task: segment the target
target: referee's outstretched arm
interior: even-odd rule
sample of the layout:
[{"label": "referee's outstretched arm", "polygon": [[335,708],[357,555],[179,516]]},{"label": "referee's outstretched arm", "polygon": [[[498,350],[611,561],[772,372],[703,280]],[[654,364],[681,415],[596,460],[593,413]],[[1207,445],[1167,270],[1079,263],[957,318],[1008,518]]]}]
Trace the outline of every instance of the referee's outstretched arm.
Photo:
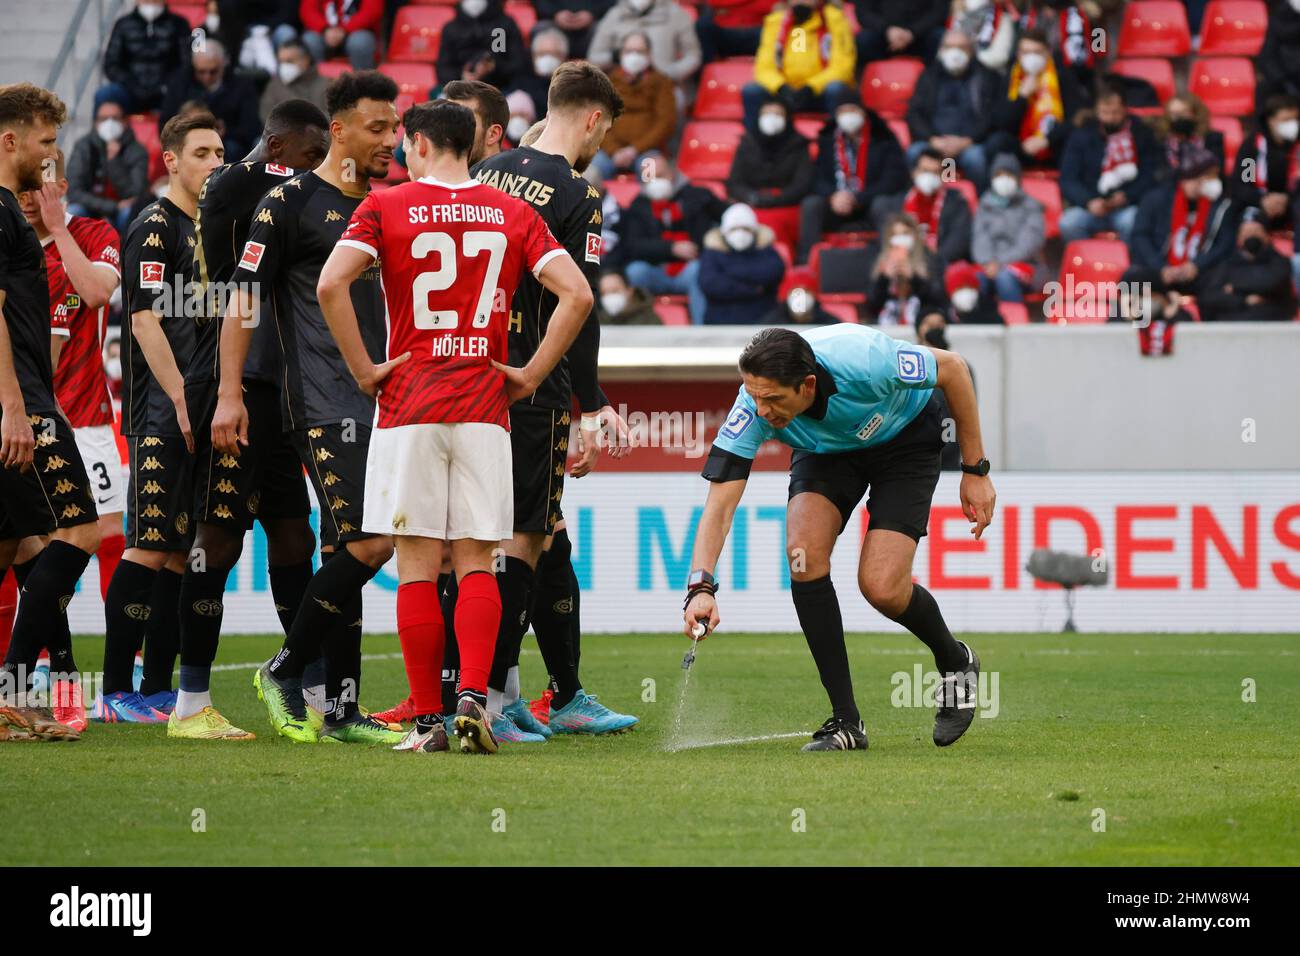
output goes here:
[{"label": "referee's outstretched arm", "polygon": [[[937,364],[936,387],[942,389],[956,427],[956,435],[963,464],[976,466],[985,456],[981,434],[977,402],[972,379],[965,361],[954,352],[932,348]],[[963,512],[972,524],[971,532],[977,540],[992,521],[996,497],[992,482],[987,476],[964,473],[960,484],[960,498]]]},{"label": "referee's outstretched arm", "polygon": [[[735,512],[747,485],[747,478],[722,482],[710,482],[705,505],[696,532],[691,567],[715,573],[716,565],[732,523]],[[707,628],[704,636],[713,632],[720,622],[720,616],[712,593],[701,591],[691,596],[684,611],[684,633],[692,638],[697,621],[703,621]]]}]

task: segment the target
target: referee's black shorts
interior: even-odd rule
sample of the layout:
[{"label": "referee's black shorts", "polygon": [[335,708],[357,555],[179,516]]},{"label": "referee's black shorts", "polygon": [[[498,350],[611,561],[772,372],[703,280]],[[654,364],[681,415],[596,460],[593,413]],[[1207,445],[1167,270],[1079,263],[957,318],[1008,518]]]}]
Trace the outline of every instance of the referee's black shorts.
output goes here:
[{"label": "referee's black shorts", "polygon": [[536,532],[550,535],[562,515],[561,506],[571,421],[571,411],[518,403],[510,407],[511,443],[513,468],[514,528],[515,532]]},{"label": "referee's black shorts", "polygon": [[29,419],[36,443],[32,463],[25,471],[0,467],[0,541],[52,533],[56,529],[97,521],[96,507],[91,486],[71,427],[61,414],[29,414]]},{"label": "referee's black shorts", "polygon": [[850,452],[826,454],[797,450],[792,453],[789,498],[804,492],[818,493],[830,500],[840,511],[842,533],[860,500],[868,492],[869,531],[879,529],[897,531],[917,540],[926,535],[932,498],[940,473],[941,453],[944,445],[942,404],[936,393],[911,422],[894,438],[880,445]]}]

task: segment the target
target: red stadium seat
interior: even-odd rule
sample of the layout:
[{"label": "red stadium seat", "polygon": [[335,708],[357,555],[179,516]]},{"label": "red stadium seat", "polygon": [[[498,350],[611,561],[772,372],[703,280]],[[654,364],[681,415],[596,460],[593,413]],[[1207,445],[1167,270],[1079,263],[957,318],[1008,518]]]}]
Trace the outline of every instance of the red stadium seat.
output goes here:
[{"label": "red stadium seat", "polygon": [[1283,256],[1289,259],[1294,253],[1294,233],[1272,233],[1270,237],[1273,246],[1276,251]]},{"label": "red stadium seat", "polygon": [[317,70],[321,76],[331,80],[351,70],[349,61],[344,59],[325,61],[317,64]]},{"label": "red stadium seat", "polygon": [[792,247],[797,247],[799,235],[800,213],[800,207],[796,205],[779,207],[755,208],[755,213],[759,223],[767,226],[773,230],[777,241]]},{"label": "red stadium seat", "polygon": [[725,180],[729,174],[736,149],[743,134],[743,125],[738,122],[716,121],[690,121],[683,130],[678,156],[678,169],[690,180]]},{"label": "red stadium seat", "polygon": [[725,182],[716,180],[692,180],[692,185],[709,189],[716,196],[720,199],[727,200],[727,194]]},{"label": "red stadium seat", "polygon": [[773,244],[774,249],[782,260],[785,270],[791,269],[793,265],[793,256],[790,246],[784,242],[777,240]]},{"label": "red stadium seat", "polygon": [[1128,249],[1120,240],[1089,239],[1073,241],[1066,246],[1062,258],[1060,280],[1062,287],[1064,314],[1047,316],[1048,320],[1063,323],[1072,322],[1104,322],[1107,318],[1107,286],[1118,281],[1129,265]]},{"label": "red stadium seat", "polygon": [[885,60],[874,61],[867,66],[862,83],[862,103],[887,119],[898,119],[904,116],[917,79],[926,66],[919,58],[901,57]]},{"label": "red stadium seat", "polygon": [[1211,114],[1240,117],[1253,114],[1255,94],[1255,71],[1253,61],[1243,58],[1208,58],[1198,60],[1193,64],[1188,84],[1189,90],[1204,102]]},{"label": "red stadium seat", "polygon": [[618,205],[622,208],[627,208],[640,192],[640,181],[634,176],[628,175],[605,180],[604,187],[607,193],[613,196]]},{"label": "red stadium seat", "polygon": [[821,114],[797,114],[794,118],[794,126],[797,132],[802,135],[810,141],[810,157],[812,161],[816,161],[819,149],[819,136],[827,121],[826,116]]},{"label": "red stadium seat", "polygon": [[409,5],[422,5],[426,6],[443,5],[454,7],[458,5],[459,0],[409,0]]},{"label": "red stadium seat", "polygon": [[[428,99],[430,89],[436,84],[436,74],[432,64],[403,62],[387,62],[379,65],[379,70],[397,83],[401,94],[414,98],[414,102],[423,102]],[[405,111],[399,108],[399,116]]]},{"label": "red stadium seat", "polygon": [[128,123],[137,141],[145,148],[149,155],[148,178],[150,183],[167,174],[163,159],[157,113],[148,114],[138,114],[128,117]]},{"label": "red stadium seat", "polygon": [[1000,301],[998,305],[999,312],[1005,325],[1024,325],[1029,323],[1028,310],[1024,303]]},{"label": "red stadium seat", "polygon": [[526,44],[528,43],[531,31],[537,22],[538,18],[533,4],[522,0],[507,0],[504,7],[505,14],[517,24]]},{"label": "red stadium seat", "polygon": [[408,6],[399,8],[395,16],[388,51],[387,61],[434,63],[437,59],[441,30],[443,26],[455,17],[456,7],[441,6]]},{"label": "red stadium seat", "polygon": [[[1121,59],[1111,62],[1110,71],[1115,74],[1147,81],[1154,88],[1160,102],[1164,103],[1176,93],[1174,74],[1171,63],[1165,59],[1148,58],[1140,59]],[[1152,108],[1154,112],[1160,112],[1159,108]]]},{"label": "red stadium seat", "polygon": [[860,324],[857,305],[849,302],[833,301],[823,301],[819,304],[842,323]]},{"label": "red stadium seat", "polygon": [[1184,5],[1176,0],[1137,0],[1126,5],[1117,50],[1119,57],[1183,57],[1191,51],[1190,33]]},{"label": "red stadium seat", "polygon": [[911,142],[910,135],[910,131],[905,121],[901,119],[892,119],[887,121],[887,125],[894,134],[901,148],[906,151]]},{"label": "red stadium seat", "polygon": [[1050,240],[1059,237],[1059,218],[1063,209],[1058,180],[1030,172],[1022,176],[1022,187],[1025,193],[1037,200],[1043,205],[1045,213],[1045,238]]},{"label": "red stadium seat", "polygon": [[1261,0],[1212,0],[1205,8],[1202,22],[1199,54],[1203,56],[1255,56],[1260,54],[1268,24],[1268,6]]},{"label": "red stadium seat", "polygon": [[693,118],[703,120],[740,120],[743,116],[741,89],[745,84],[753,80],[754,70],[752,57],[715,61],[705,65],[700,75],[699,89],[693,111]]},{"label": "red stadium seat", "polygon": [[170,12],[183,16],[189,23],[192,29],[202,26],[206,18],[206,4],[176,4],[170,5]]},{"label": "red stadium seat", "polygon": [[1220,132],[1224,138],[1225,173],[1230,175],[1235,170],[1237,154],[1244,139],[1244,135],[1240,120],[1235,117],[1221,116],[1211,116],[1210,121],[1211,128]]},{"label": "red stadium seat", "polygon": [[727,28],[745,28],[760,27],[765,17],[771,10],[773,5],[771,0],[711,0],[710,5],[713,10],[715,23],[719,26]]},{"label": "red stadium seat", "polygon": [[654,308],[663,324],[669,326],[688,326],[692,324],[687,306],[686,296],[656,296]]}]

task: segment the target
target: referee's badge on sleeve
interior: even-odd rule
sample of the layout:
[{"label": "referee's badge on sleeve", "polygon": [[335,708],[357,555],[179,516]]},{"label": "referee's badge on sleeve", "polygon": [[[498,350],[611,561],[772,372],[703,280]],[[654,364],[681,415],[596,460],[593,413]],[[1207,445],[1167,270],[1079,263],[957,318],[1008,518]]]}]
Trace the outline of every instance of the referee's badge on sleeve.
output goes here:
[{"label": "referee's badge on sleeve", "polygon": [[753,420],[753,414],[743,407],[734,409],[732,413],[720,430],[720,434],[730,439],[735,440],[739,439],[742,434]]},{"label": "referee's badge on sleeve", "polygon": [[925,382],[927,373],[923,355],[915,350],[903,349],[897,353],[897,363],[899,379],[905,382]]}]

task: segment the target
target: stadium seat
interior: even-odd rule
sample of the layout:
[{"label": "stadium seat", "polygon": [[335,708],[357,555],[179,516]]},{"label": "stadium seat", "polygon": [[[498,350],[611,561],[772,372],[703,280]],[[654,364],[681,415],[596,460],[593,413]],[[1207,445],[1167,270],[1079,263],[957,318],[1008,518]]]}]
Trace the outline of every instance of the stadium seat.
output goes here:
[{"label": "stadium seat", "polygon": [[1126,5],[1117,48],[1118,57],[1183,57],[1191,51],[1191,41],[1185,7],[1175,0],[1137,0]]},{"label": "stadium seat", "polygon": [[755,213],[759,223],[770,227],[775,234],[776,240],[792,247],[797,247],[798,243],[800,218],[800,207],[796,205],[779,207],[755,208]]},{"label": "stadium seat", "polygon": [[810,141],[810,159],[816,163],[819,147],[818,138],[827,121],[826,115],[818,114],[797,114],[794,119],[794,126],[797,132],[802,135]]},{"label": "stadium seat", "polygon": [[1240,120],[1235,117],[1223,116],[1211,116],[1210,121],[1211,128],[1221,133],[1224,139],[1225,173],[1232,174],[1235,168],[1238,151],[1244,139],[1244,135]]},{"label": "stadium seat", "polygon": [[662,323],[667,326],[688,326],[692,325],[685,296],[657,296],[655,299],[654,308]]},{"label": "stadium seat", "polygon": [[1275,250],[1280,254],[1289,259],[1294,253],[1294,233],[1277,232],[1270,235],[1271,242]]},{"label": "stadium seat", "polygon": [[1022,176],[1022,187],[1024,192],[1038,201],[1043,205],[1045,213],[1045,238],[1049,240],[1059,237],[1059,220],[1062,209],[1062,203],[1058,180],[1030,172]]},{"label": "stadium seat", "polygon": [[622,208],[627,208],[637,196],[640,190],[640,181],[634,176],[628,175],[614,178],[605,181],[604,186],[606,192],[613,196],[618,205]]},{"label": "stadium seat", "polygon": [[1005,325],[1024,325],[1029,323],[1028,310],[1024,303],[1000,301],[998,305],[999,312]]},{"label": "stadium seat", "polygon": [[1074,322],[1104,322],[1107,318],[1107,310],[1099,307],[1105,295],[1099,294],[1099,287],[1119,280],[1129,264],[1128,250],[1124,243],[1118,240],[1089,239],[1073,241],[1066,246],[1062,258],[1060,277],[1063,295],[1072,297],[1064,303],[1068,314],[1047,316],[1049,320],[1061,323]]},{"label": "stadium seat", "polygon": [[1203,101],[1213,115],[1244,117],[1254,113],[1255,85],[1254,63],[1250,59],[1239,58],[1215,57],[1198,60],[1193,64],[1188,84],[1189,90]]},{"label": "stadium seat", "polygon": [[911,143],[910,135],[910,131],[905,121],[901,119],[892,119],[887,121],[887,125],[894,134],[901,147],[905,152]]},{"label": "stadium seat", "polygon": [[442,27],[456,16],[456,7],[441,6],[408,6],[399,8],[395,16],[386,61],[434,63],[437,58]]},{"label": "stadium seat", "polygon": [[683,130],[678,156],[678,170],[690,180],[725,180],[729,174],[736,149],[743,134],[743,125],[738,122],[716,121],[690,121]]},{"label": "stadium seat", "polygon": [[846,296],[850,297],[840,301],[865,301],[865,292],[875,257],[875,250],[865,246],[847,247],[821,242],[814,246],[810,253],[809,263],[817,277],[818,294]]},{"label": "stadium seat", "polygon": [[737,121],[743,118],[743,107],[740,89],[754,78],[752,57],[716,61],[705,65],[700,75],[699,89],[693,111],[693,118],[701,120],[728,120]]},{"label": "stadium seat", "polygon": [[793,256],[790,245],[777,239],[773,244],[773,248],[781,259],[784,267],[787,271],[793,267]]},{"label": "stadium seat", "polygon": [[136,114],[128,117],[128,123],[137,141],[145,148],[149,155],[148,179],[150,183],[167,174],[163,160],[157,113],[148,114]]},{"label": "stadium seat", "polygon": [[504,6],[504,13],[516,23],[527,45],[529,41],[530,34],[538,19],[533,3],[522,0],[507,0]]},{"label": "stadium seat", "polygon": [[727,200],[727,194],[725,182],[717,180],[692,180],[692,185],[702,187],[710,190],[716,196],[720,199]]},{"label": "stadium seat", "polygon": [[409,5],[422,5],[427,6],[444,5],[454,7],[458,5],[459,0],[408,0]]},{"label": "stadium seat", "polygon": [[772,0],[711,0],[710,5],[713,11],[715,24],[725,28],[753,28],[761,26],[764,18],[772,9]]},{"label": "stadium seat", "polygon": [[926,67],[921,59],[908,57],[874,61],[867,66],[862,81],[862,103],[887,119],[900,119],[904,116],[917,79]]},{"label": "stadium seat", "polygon": [[349,61],[344,59],[325,61],[317,64],[317,70],[321,76],[331,80],[350,70],[351,68]]},{"label": "stadium seat", "polygon": [[857,305],[849,302],[833,301],[823,301],[819,304],[842,323],[860,324]]},{"label": "stadium seat", "polygon": [[[402,95],[412,97],[414,102],[424,102],[428,97],[429,92],[436,82],[436,76],[433,64],[405,62],[385,62],[379,66],[379,70],[396,82]],[[404,109],[398,108],[399,116],[403,113]]]},{"label": "stadium seat", "polygon": [[[1110,64],[1111,73],[1143,80],[1151,84],[1155,91],[1160,102],[1164,103],[1176,93],[1174,74],[1171,63],[1167,59],[1149,58],[1138,58],[1134,59],[1119,59]],[[1160,112],[1160,107],[1144,109],[1154,112]],[[1136,108],[1135,112],[1141,113],[1144,108]]]},{"label": "stadium seat", "polygon": [[1199,54],[1203,56],[1257,56],[1261,50],[1268,24],[1268,6],[1261,0],[1212,0],[1205,8],[1202,22]]},{"label": "stadium seat", "polygon": [[202,26],[206,18],[206,4],[175,4],[170,6],[170,12],[183,16],[189,23],[192,29]]}]

